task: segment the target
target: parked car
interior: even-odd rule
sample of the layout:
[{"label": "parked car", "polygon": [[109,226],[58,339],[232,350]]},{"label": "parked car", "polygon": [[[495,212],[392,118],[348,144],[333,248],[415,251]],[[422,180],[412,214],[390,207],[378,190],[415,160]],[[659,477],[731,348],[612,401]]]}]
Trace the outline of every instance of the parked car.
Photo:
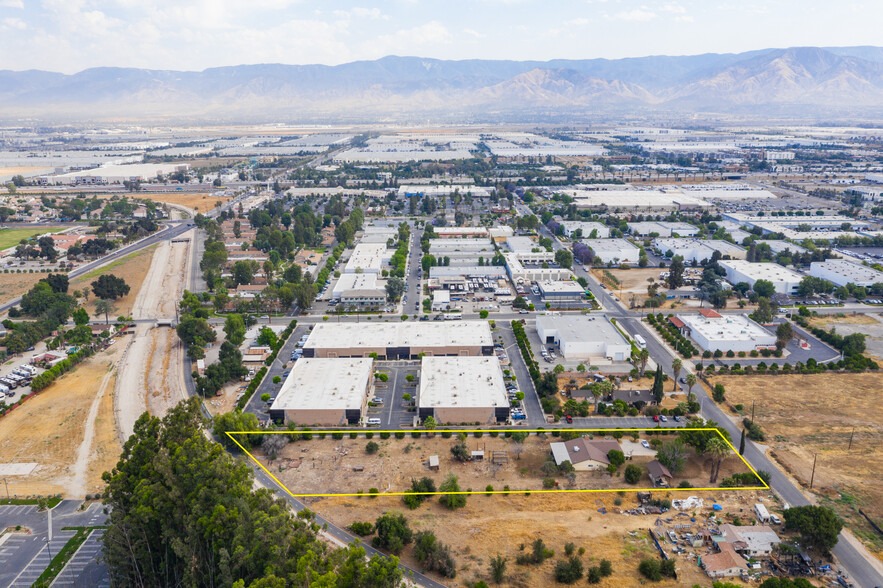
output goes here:
[{"label": "parked car", "polygon": [[654,415],[653,417],[653,421],[656,422],[660,422],[660,416],[658,415]]},{"label": "parked car", "polygon": [[667,422],[668,420],[666,416],[664,415],[660,415],[660,420],[663,422]]},{"label": "parked car", "polygon": [[565,418],[566,423],[571,424],[573,423],[573,419],[571,415],[566,415]]},{"label": "parked car", "polygon": [[522,413],[514,413],[510,415],[513,420],[525,420],[527,416]]},{"label": "parked car", "polygon": [[644,448],[649,449],[651,447],[648,441],[646,440],[641,440],[641,444]]}]

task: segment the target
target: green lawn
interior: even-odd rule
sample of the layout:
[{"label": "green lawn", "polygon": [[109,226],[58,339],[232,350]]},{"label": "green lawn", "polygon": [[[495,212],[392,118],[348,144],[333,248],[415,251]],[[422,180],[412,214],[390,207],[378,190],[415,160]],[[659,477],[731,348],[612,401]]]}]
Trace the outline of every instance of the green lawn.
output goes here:
[{"label": "green lawn", "polygon": [[0,250],[9,248],[18,244],[21,240],[55,231],[59,227],[48,227],[18,229],[0,229]]}]

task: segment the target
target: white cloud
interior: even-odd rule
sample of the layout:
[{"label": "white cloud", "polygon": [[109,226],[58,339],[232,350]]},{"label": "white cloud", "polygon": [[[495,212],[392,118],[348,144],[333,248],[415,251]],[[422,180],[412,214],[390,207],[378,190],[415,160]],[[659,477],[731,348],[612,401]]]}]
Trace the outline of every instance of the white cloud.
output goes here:
[{"label": "white cloud", "polygon": [[2,22],[3,24],[2,29],[9,30],[9,29],[24,30],[28,28],[27,24],[19,18],[11,18],[4,18]]},{"label": "white cloud", "polygon": [[632,10],[619,12],[612,17],[617,20],[644,22],[655,19],[658,15],[656,13],[643,9],[634,9]]},{"label": "white cloud", "polygon": [[675,3],[670,3],[661,7],[662,11],[674,14],[686,14],[686,9],[682,5]]},{"label": "white cloud", "polygon": [[0,7],[5,8],[16,8],[23,9],[24,7],[23,0],[0,0]]},{"label": "white cloud", "polygon": [[694,18],[692,16],[688,15],[681,15],[674,18],[675,21],[678,22],[690,23],[694,22]]},{"label": "white cloud", "polygon": [[402,29],[392,34],[382,35],[373,40],[368,41],[365,45],[365,51],[378,56],[393,54],[403,54],[414,55],[416,50],[434,46],[450,44],[453,40],[453,36],[443,24],[437,21],[432,21],[425,24],[408,29]]},{"label": "white cloud", "polygon": [[464,29],[463,32],[466,35],[477,39],[481,39],[486,38],[486,35],[475,30],[471,29]]}]

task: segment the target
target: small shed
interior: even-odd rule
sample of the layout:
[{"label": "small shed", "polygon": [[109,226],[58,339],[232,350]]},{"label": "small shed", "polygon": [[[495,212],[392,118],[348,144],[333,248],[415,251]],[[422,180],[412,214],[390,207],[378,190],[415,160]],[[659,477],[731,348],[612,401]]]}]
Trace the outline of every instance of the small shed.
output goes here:
[{"label": "small shed", "polygon": [[651,499],[651,493],[646,491],[642,491],[637,493],[637,498],[640,504],[648,504]]},{"label": "small shed", "polygon": [[673,478],[669,470],[657,460],[653,460],[647,464],[647,469],[651,480],[655,486],[664,487],[668,486],[668,482]]},{"label": "small shed", "polygon": [[429,458],[429,469],[434,471],[438,471],[439,469],[439,457],[436,455],[431,455]]},{"label": "small shed", "polygon": [[474,461],[483,461],[484,457],[484,451],[482,450],[471,451],[471,460]]}]

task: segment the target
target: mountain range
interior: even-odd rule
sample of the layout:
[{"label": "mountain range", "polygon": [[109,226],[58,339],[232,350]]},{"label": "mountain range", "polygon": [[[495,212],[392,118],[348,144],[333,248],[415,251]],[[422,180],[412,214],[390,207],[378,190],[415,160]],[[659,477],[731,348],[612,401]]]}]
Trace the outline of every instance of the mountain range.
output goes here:
[{"label": "mountain range", "polygon": [[48,120],[201,120],[362,122],[423,120],[488,122],[501,119],[531,121],[553,116],[618,116],[714,114],[788,118],[815,117],[830,120],[874,116],[883,112],[883,47],[849,47],[765,49],[743,53],[606,59],[532,61],[472,60],[457,61],[394,56],[333,66],[264,64],[213,68],[198,72],[106,67],[88,69],[72,75],[35,70],[22,71],[0,70],[0,118],[10,121],[25,118]]}]

